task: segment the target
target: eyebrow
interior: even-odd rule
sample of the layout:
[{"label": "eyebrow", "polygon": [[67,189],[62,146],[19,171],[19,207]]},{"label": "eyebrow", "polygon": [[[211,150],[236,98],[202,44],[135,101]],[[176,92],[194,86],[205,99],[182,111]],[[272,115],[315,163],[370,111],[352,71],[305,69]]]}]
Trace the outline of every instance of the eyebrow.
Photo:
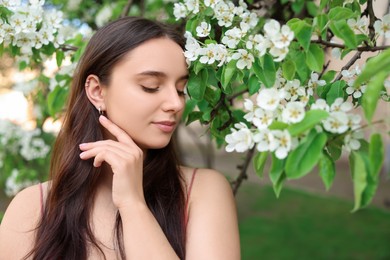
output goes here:
[{"label": "eyebrow", "polygon": [[[168,75],[163,72],[159,71],[154,71],[148,70],[150,71],[144,71],[137,74],[137,76],[150,76],[160,78],[166,78],[167,76]],[[181,76],[178,81],[184,80],[189,78],[189,75],[187,74],[182,76]]]}]

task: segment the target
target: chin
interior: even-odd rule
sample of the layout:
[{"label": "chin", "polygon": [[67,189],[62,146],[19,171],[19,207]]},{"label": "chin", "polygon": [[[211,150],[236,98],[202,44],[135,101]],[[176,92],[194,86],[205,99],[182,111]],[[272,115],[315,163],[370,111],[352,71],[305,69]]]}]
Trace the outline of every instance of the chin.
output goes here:
[{"label": "chin", "polygon": [[137,143],[137,144],[140,148],[144,150],[153,149],[161,149],[165,147],[169,144],[170,139],[166,140],[156,140],[154,141],[150,140],[147,142],[141,143]]}]

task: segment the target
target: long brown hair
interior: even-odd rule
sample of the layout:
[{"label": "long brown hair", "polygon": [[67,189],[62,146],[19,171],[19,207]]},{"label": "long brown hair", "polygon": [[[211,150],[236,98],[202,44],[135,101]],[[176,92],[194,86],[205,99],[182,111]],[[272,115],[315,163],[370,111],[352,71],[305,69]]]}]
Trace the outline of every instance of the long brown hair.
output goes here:
[{"label": "long brown hair", "polygon": [[[90,217],[101,168],[94,168],[91,160],[84,161],[79,158],[79,144],[103,139],[103,133],[98,120],[99,115],[97,110],[89,101],[84,90],[84,86],[87,76],[91,74],[97,75],[103,85],[108,86],[113,67],[130,51],[148,40],[156,38],[167,37],[184,48],[184,41],[181,35],[176,30],[165,25],[142,18],[126,17],[117,20],[99,29],[91,39],[76,69],[69,96],[64,122],[53,149],[50,173],[51,184],[44,210],[43,215],[37,229],[35,245],[29,255],[38,260],[53,259],[86,259],[88,255],[88,247],[94,246],[105,256],[94,236],[90,224]],[[182,260],[185,256],[185,240],[184,209],[185,199],[179,165],[172,142],[162,149],[149,150],[144,163],[144,188],[145,198],[149,208],[157,220],[174,250]],[[120,258],[125,259],[120,215],[117,214],[115,233]]]}]

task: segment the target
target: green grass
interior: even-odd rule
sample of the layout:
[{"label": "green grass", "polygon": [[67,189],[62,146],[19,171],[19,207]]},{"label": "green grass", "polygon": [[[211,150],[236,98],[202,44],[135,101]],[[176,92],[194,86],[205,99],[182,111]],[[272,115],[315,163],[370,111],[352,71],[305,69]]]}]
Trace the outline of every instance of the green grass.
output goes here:
[{"label": "green grass", "polygon": [[350,214],[353,204],[336,198],[326,198],[300,191],[284,188],[279,199],[276,198],[271,187],[245,183],[238,192],[237,198],[242,254],[242,260],[259,259],[274,259],[278,260],[289,259],[297,259],[301,260],[310,259],[390,259],[390,211],[370,207]]}]

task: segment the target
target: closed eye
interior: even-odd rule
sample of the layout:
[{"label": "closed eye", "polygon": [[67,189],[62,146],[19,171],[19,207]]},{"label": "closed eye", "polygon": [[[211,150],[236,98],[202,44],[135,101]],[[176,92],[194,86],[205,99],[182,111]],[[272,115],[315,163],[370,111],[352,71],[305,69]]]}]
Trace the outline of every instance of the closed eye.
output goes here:
[{"label": "closed eye", "polygon": [[141,85],[142,88],[145,92],[150,93],[154,93],[158,91],[159,89],[159,87],[152,88],[150,87],[146,87]]}]

